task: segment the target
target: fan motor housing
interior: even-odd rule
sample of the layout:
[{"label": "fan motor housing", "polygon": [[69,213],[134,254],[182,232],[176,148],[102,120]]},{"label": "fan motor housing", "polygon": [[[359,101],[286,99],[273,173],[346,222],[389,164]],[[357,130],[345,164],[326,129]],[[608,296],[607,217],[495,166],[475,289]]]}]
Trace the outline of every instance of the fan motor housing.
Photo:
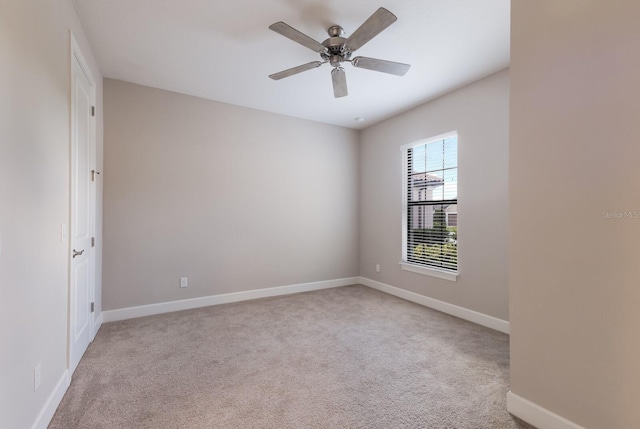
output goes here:
[{"label": "fan motor housing", "polygon": [[322,45],[326,47],[327,52],[321,54],[322,59],[330,62],[331,66],[338,67],[340,63],[346,60],[349,60],[351,53],[345,49],[345,43],[347,39],[341,36],[345,33],[340,26],[333,26],[329,28],[328,32],[331,37],[322,42]]}]

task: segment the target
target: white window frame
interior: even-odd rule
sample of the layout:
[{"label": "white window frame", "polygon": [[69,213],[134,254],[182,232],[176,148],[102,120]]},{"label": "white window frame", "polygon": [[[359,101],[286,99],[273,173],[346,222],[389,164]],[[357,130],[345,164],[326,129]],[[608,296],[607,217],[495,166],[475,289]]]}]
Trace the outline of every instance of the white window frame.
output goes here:
[{"label": "white window frame", "polygon": [[[456,282],[459,275],[460,268],[458,258],[458,266],[456,271],[440,269],[433,267],[427,267],[408,262],[407,248],[408,210],[408,201],[407,197],[408,189],[407,179],[408,171],[408,161],[407,157],[408,153],[408,149],[419,146],[454,137],[459,138],[457,130],[414,142],[401,146],[402,170],[402,259],[399,263],[403,270],[425,275],[451,281]],[[458,218],[458,226],[459,224],[459,216]]]}]

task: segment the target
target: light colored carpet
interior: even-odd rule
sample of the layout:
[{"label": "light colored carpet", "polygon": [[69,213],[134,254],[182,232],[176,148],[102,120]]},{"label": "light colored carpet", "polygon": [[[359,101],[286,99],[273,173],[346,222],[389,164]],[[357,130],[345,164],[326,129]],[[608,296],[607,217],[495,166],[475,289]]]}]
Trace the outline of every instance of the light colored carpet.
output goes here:
[{"label": "light colored carpet", "polygon": [[365,287],[357,285],[306,293],[216,306],[112,323],[104,324],[76,370],[71,385],[48,428],[119,428],[470,428],[531,428],[506,413],[509,369],[508,336]]}]

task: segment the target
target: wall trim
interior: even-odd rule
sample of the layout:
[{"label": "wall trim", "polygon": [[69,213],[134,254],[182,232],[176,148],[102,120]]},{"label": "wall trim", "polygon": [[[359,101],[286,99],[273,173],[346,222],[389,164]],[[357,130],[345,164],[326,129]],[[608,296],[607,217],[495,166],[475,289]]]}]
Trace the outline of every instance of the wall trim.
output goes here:
[{"label": "wall trim", "polygon": [[416,264],[400,261],[399,264],[403,270],[420,274],[434,277],[450,281],[455,282],[457,281],[458,273],[456,272],[442,270],[424,266],[420,266]]},{"label": "wall trim", "polygon": [[47,429],[60,403],[70,384],[71,380],[68,369],[66,369],[59,380],[54,389],[48,398],[32,426],[32,429]]},{"label": "wall trim", "polygon": [[350,277],[348,278],[306,283],[260,289],[188,299],[154,304],[130,307],[102,312],[103,320],[105,323],[109,322],[153,315],[177,311],[222,304],[269,297],[312,291],[358,284],[359,277]]},{"label": "wall trim", "polygon": [[584,428],[520,396],[510,391],[507,394],[507,408],[508,412],[530,424],[542,429],[584,429]]},{"label": "wall trim", "polygon": [[290,294],[360,284],[416,303],[504,333],[509,334],[509,322],[501,319],[412,292],[379,282],[363,277],[351,277],[347,278],[267,288],[174,301],[102,311],[96,324],[98,330],[100,324],[110,322],[209,306],[242,301]]},{"label": "wall trim", "polygon": [[457,317],[509,335],[509,322],[504,320],[445,302],[373,280],[363,277],[359,277],[359,283],[372,288],[413,302]]}]

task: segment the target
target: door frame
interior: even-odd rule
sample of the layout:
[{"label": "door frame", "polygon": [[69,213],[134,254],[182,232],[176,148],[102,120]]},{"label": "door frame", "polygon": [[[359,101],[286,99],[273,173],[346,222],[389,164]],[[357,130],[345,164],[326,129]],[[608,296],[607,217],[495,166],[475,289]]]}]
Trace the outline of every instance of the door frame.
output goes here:
[{"label": "door frame", "polygon": [[[90,104],[95,107],[96,95],[96,82],[72,31],[69,31],[70,44],[69,67],[70,84],[69,89],[69,128],[70,132],[69,141],[69,209],[68,229],[69,233],[67,259],[68,281],[67,304],[67,368],[72,375],[71,360],[73,331],[72,320],[72,301],[73,295],[72,286],[72,259],[71,254],[72,248],[71,231],[73,231],[73,220],[72,213],[74,201],[72,191],[73,174],[72,167],[74,128],[74,103],[73,90],[75,83],[74,64],[76,60],[91,85]],[[88,148],[90,169],[96,171],[96,118],[95,113],[90,120],[90,124]],[[96,236],[97,205],[96,200],[96,183],[94,179],[90,187],[90,207],[89,226],[92,237]],[[89,254],[90,283],[89,288],[89,296],[90,302],[95,303],[96,273],[96,247],[91,247]],[[90,342],[95,338],[97,329],[95,324],[97,311],[90,312],[89,327]]]}]

